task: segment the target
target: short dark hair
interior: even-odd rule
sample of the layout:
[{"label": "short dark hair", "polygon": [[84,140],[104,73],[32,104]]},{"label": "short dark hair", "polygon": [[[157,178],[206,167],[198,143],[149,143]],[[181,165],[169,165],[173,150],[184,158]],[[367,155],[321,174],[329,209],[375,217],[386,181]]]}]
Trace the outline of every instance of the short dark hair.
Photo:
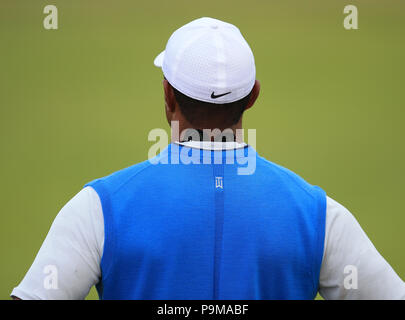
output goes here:
[{"label": "short dark hair", "polygon": [[237,123],[240,119],[243,113],[246,108],[250,98],[251,92],[245,97],[235,102],[220,104],[216,104],[197,100],[185,95],[173,87],[175,98],[179,106],[182,113],[188,122],[194,126],[201,127],[211,124],[225,128],[228,128]]}]

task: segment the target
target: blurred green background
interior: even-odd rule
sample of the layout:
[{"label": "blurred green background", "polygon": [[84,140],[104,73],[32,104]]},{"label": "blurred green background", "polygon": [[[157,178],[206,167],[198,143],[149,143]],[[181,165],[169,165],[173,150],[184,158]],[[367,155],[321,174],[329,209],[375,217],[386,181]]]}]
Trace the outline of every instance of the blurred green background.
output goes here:
[{"label": "blurred green background", "polygon": [[[149,130],[159,127],[168,129],[163,111],[162,74],[152,63],[155,56],[163,49],[171,33],[183,24],[202,16],[210,16],[230,22],[238,26],[251,46],[256,58],[257,78],[261,81],[262,91],[256,106],[245,114],[244,127],[257,129],[257,150],[268,159],[291,169],[311,183],[322,186],[328,194],[351,210],[375,245],[401,277],[405,277],[404,227],[405,219],[402,205],[405,155],[404,145],[405,95],[404,84],[405,58],[405,2],[400,0],[326,1],[279,0],[221,1],[158,1],[54,0],[50,1],[16,0],[0,0],[0,141],[1,145],[0,178],[1,215],[0,224],[0,299],[7,299],[13,287],[17,285],[31,264],[55,216],[64,204],[89,181],[145,159],[152,143],[147,140]],[[343,28],[343,7],[348,4],[357,5],[359,12],[359,29],[348,31]],[[48,4],[55,4],[59,11],[59,30],[43,29],[43,7]],[[88,298],[97,298],[93,289]]]}]

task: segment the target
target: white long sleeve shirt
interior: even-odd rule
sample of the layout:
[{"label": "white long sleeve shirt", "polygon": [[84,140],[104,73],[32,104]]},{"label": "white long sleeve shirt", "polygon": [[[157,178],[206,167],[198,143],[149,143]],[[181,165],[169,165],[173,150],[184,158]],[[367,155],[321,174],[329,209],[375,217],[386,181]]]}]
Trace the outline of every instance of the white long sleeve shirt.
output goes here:
[{"label": "white long sleeve shirt", "polygon": [[[102,206],[98,194],[90,187],[85,187],[63,207],[55,219],[46,238],[41,247],[31,267],[20,284],[12,291],[11,295],[23,299],[84,299],[88,294],[92,286],[98,283],[101,277],[100,263],[103,251],[104,241],[104,226]],[[326,226],[324,244],[324,252],[319,281],[319,292],[324,299],[405,299],[405,284],[375,248],[351,213],[347,209],[327,196]]]}]

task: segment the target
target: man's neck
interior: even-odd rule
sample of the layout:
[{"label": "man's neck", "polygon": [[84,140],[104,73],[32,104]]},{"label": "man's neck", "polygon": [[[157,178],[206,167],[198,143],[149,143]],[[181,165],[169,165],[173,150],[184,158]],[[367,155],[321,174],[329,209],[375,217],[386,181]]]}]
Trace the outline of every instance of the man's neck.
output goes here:
[{"label": "man's neck", "polygon": [[242,125],[241,120],[238,123],[229,128],[222,129],[220,128],[215,128],[203,129],[185,125],[180,122],[171,122],[171,134],[173,142],[196,141],[226,142],[236,141],[237,142],[243,142]]}]

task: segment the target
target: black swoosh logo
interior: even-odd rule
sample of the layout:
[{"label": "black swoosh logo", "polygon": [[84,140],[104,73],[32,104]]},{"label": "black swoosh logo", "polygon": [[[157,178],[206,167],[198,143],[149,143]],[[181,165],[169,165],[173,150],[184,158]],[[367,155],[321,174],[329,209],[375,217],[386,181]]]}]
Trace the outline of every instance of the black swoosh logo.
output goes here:
[{"label": "black swoosh logo", "polygon": [[229,92],[221,94],[215,95],[214,91],[213,93],[212,91],[211,97],[212,99],[216,99],[220,97],[224,96],[231,93],[232,92]]}]

